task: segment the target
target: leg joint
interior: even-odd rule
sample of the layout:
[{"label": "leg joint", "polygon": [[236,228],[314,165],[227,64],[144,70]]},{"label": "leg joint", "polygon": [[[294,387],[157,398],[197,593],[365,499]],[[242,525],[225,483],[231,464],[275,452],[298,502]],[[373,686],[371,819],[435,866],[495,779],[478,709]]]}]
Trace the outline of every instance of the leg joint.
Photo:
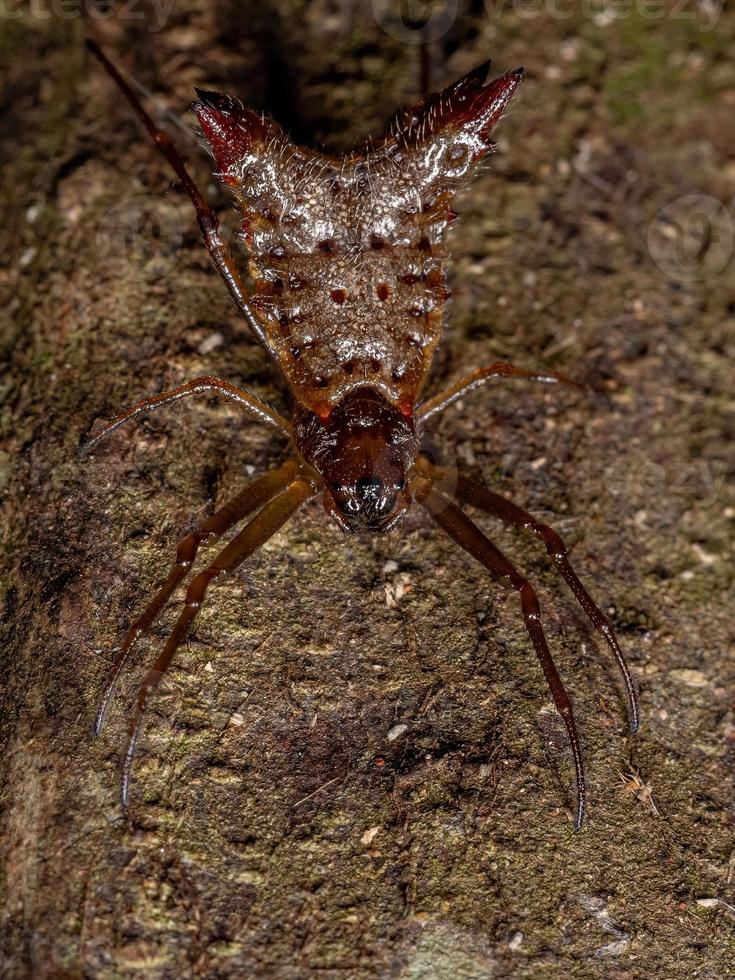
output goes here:
[{"label": "leg joint", "polygon": [[568,552],[565,544],[560,535],[551,527],[545,524],[537,524],[534,529],[537,535],[541,537],[545,544],[549,555],[555,559],[559,559],[567,556]]},{"label": "leg joint", "polygon": [[186,594],[185,605],[194,608],[198,608],[201,604],[210,582],[220,574],[220,569],[212,569],[210,568],[200,573],[193,579],[188,588]]},{"label": "leg joint", "polygon": [[535,620],[540,620],[540,607],[536,593],[532,585],[527,580],[521,579],[516,587],[520,595],[523,608],[529,618]]}]

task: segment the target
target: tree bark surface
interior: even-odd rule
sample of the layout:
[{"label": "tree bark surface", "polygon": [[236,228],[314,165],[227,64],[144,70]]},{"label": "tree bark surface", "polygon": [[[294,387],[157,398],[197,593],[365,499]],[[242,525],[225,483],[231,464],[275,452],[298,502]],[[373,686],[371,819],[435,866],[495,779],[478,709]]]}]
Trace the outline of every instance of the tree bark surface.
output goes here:
[{"label": "tree bark surface", "polygon": [[593,399],[520,382],[500,382],[448,409],[429,437],[435,456],[490,483],[562,531],[580,575],[616,625],[641,687],[642,732],[626,736],[623,693],[607,651],[534,540],[477,519],[538,586],[552,650],[575,703],[590,779],[589,822],[572,833],[573,788],[569,749],[521,620],[519,605],[415,511],[393,535],[373,540],[347,538],[312,504],[230,579],[216,586],[147,716],[134,775],[129,820],[119,810],[119,767],[136,686],[170,629],[180,595],[135,652],[101,738],[90,733],[101,686],[127,625],[167,572],[178,539],[286,451],[285,443],[212,398],[192,399],[119,430],[89,458],[76,451],[91,426],[141,397],[204,373],[225,377],[289,411],[275,371],[236,315],[200,244],[190,204],[117,92],[83,48],[88,30],[150,97],[146,103],[175,139],[232,235],[236,219],[186,114],[194,85],[224,90],[275,114],[298,139],[341,150],[380,130],[396,107],[417,98],[420,49],[379,26],[380,4],[202,2],[118,7],[113,18],[65,16],[33,6],[3,20],[2,215],[0,357],[0,656],[3,680],[0,806],[0,955],[4,977],[289,978],[719,978],[735,974],[732,826],[733,666],[733,257],[735,14],[698,4],[655,20],[630,6],[613,18],[574,6],[568,18],[537,8],[467,3],[432,49],[433,84],[443,84],[492,55],[498,72],[524,64],[529,75],[499,132],[499,151],[462,200],[463,220],[451,231],[453,311],[432,387],[497,358],[562,371],[595,387]]}]

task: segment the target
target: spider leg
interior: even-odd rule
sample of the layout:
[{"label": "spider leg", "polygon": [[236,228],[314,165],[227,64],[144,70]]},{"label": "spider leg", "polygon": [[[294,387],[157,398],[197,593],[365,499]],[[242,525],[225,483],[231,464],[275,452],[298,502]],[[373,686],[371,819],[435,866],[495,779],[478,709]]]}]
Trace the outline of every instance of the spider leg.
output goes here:
[{"label": "spider leg", "polygon": [[143,413],[156,410],[188,396],[213,391],[243,406],[257,421],[270,425],[282,434],[291,437],[292,427],[286,419],[255,396],[241,388],[227,381],[208,376],[202,376],[153,396],[142,399],[118,415],[106,424],[95,434],[82,443],[81,449],[86,452],[92,449],[104,438],[126,422],[137,417]]},{"label": "spider leg", "polygon": [[613,654],[624,682],[627,694],[629,726],[631,733],[637,732],[640,724],[640,714],[638,694],[635,682],[610,620],[601,610],[581,582],[569,561],[567,548],[562,538],[552,527],[539,522],[528,512],[511,501],[480,484],[453,471],[437,468],[428,462],[429,471],[435,483],[448,485],[460,502],[474,506],[518,529],[531,532],[543,542],[549,555],[595,629],[603,636]]},{"label": "spider leg", "polygon": [[426,400],[419,405],[416,418],[421,422],[440,412],[470,391],[498,377],[511,378],[522,378],[547,383],[561,383],[585,391],[586,387],[561,374],[550,371],[539,372],[522,369],[507,362],[499,361],[487,367],[477,369],[431,398]]},{"label": "spider leg", "polygon": [[158,128],[126,81],[95,42],[87,39],[87,47],[102,65],[119,88],[143,123],[153,141],[169,163],[191,198],[205,245],[216,269],[224,281],[237,308],[261,344],[268,349],[264,332],[249,302],[246,291],[228,245],[220,236],[218,219],[188,172],[170,136],[164,131]]},{"label": "spider leg", "polygon": [[451,500],[433,487],[431,480],[416,475],[412,481],[411,492],[414,499],[429,513],[436,523],[466,551],[484,565],[500,584],[519,593],[525,625],[542,668],[556,707],[566,727],[574,761],[576,780],[577,808],[574,826],[579,831],[584,820],[586,800],[586,784],[579,737],[570,700],[551,656],[541,622],[539,603],[534,589],[509,560]]},{"label": "spider leg", "polygon": [[126,663],[138,638],[152,625],[177,587],[188,574],[195,559],[200,545],[209,538],[217,539],[234,525],[265,504],[284,489],[297,475],[299,465],[294,461],[288,461],[277,469],[265,474],[226,503],[195,530],[183,538],[178,544],[175,561],[165,582],[142,613],[128,629],[120,649],[110,669],[100,699],[94,727],[95,737],[102,731],[118,678]]},{"label": "spider leg", "polygon": [[209,584],[219,577],[234,570],[248,557],[256,551],[278,531],[305,501],[314,495],[316,488],[309,478],[303,474],[298,476],[279,494],[267,503],[263,508],[227,545],[210,565],[192,580],[187,590],[184,607],[163,649],[141,684],[130,726],[127,747],[124,755],[121,788],[122,809],[127,809],[133,757],[143,715],[147,701],[158,686],[162,677],[166,673],[177,650],[185,640],[190,626],[204,600]]}]

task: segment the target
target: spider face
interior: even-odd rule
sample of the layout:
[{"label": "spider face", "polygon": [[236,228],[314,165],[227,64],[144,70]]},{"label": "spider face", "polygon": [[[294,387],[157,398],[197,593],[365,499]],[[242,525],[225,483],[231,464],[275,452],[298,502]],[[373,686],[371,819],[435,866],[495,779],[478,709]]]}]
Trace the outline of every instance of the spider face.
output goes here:
[{"label": "spider face", "polygon": [[415,459],[418,448],[413,421],[389,403],[380,393],[368,388],[361,388],[347,395],[324,420],[309,411],[296,416],[294,428],[297,445],[304,459],[319,472],[326,486],[325,509],[343,530],[350,533],[362,531],[384,533],[395,527],[411,503],[405,487],[407,474]]},{"label": "spider face", "polygon": [[363,531],[374,533],[385,533],[393,529],[406,511],[409,502],[403,493],[405,482],[404,477],[399,477],[387,484],[381,476],[374,474],[370,476],[362,476],[348,484],[337,483],[330,489],[324,503],[328,513],[345,532],[352,533]]}]

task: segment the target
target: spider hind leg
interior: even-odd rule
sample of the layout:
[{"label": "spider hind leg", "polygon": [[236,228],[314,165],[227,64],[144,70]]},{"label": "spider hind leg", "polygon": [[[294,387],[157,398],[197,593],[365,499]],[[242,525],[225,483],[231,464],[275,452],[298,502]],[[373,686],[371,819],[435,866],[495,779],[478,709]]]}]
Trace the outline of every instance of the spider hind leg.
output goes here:
[{"label": "spider hind leg", "polygon": [[458,506],[433,486],[431,480],[421,476],[414,476],[411,487],[412,496],[430,515],[434,520],[461,548],[479,561],[500,584],[519,593],[524,623],[543,671],[555,705],[566,727],[575,769],[577,806],[574,822],[575,830],[580,830],[584,820],[586,807],[586,781],[579,738],[571,702],[552,658],[542,625],[538,599],[532,586],[506,557],[463,512]]},{"label": "spider hind leg", "polygon": [[180,540],[173,565],[167,578],[148,605],[127,630],[120,649],[108,673],[95,717],[94,734],[99,735],[103,728],[119,677],[129,658],[137,641],[155,621],[176,589],[189,573],[200,546],[209,540],[216,540],[236,524],[261,507],[284,489],[297,473],[298,465],[295,461],[288,461],[279,468],[263,475],[226,503],[192,532]]},{"label": "spider hind leg", "polygon": [[432,481],[439,487],[448,487],[461,503],[473,506],[517,529],[529,532],[541,540],[554,563],[594,628],[602,635],[614,657],[625,686],[628,703],[629,731],[635,735],[640,725],[640,711],[637,685],[623,652],[611,621],[602,611],[580,580],[569,560],[567,547],[560,535],[551,527],[538,521],[534,516],[510,500],[490,490],[483,485],[452,470],[435,467],[423,458],[420,462],[421,470],[431,475]]},{"label": "spider hind leg", "polygon": [[225,547],[206,569],[194,577],[187,590],[183,608],[163,649],[141,683],[130,725],[128,741],[123,761],[121,787],[121,799],[123,810],[127,809],[134,754],[146,705],[150,697],[166,674],[176,652],[185,640],[192,622],[203,602],[210,584],[217,579],[233,571],[245,560],[277,533],[302,504],[316,493],[317,489],[310,478],[302,473],[298,475],[279,493],[273,497]]}]

